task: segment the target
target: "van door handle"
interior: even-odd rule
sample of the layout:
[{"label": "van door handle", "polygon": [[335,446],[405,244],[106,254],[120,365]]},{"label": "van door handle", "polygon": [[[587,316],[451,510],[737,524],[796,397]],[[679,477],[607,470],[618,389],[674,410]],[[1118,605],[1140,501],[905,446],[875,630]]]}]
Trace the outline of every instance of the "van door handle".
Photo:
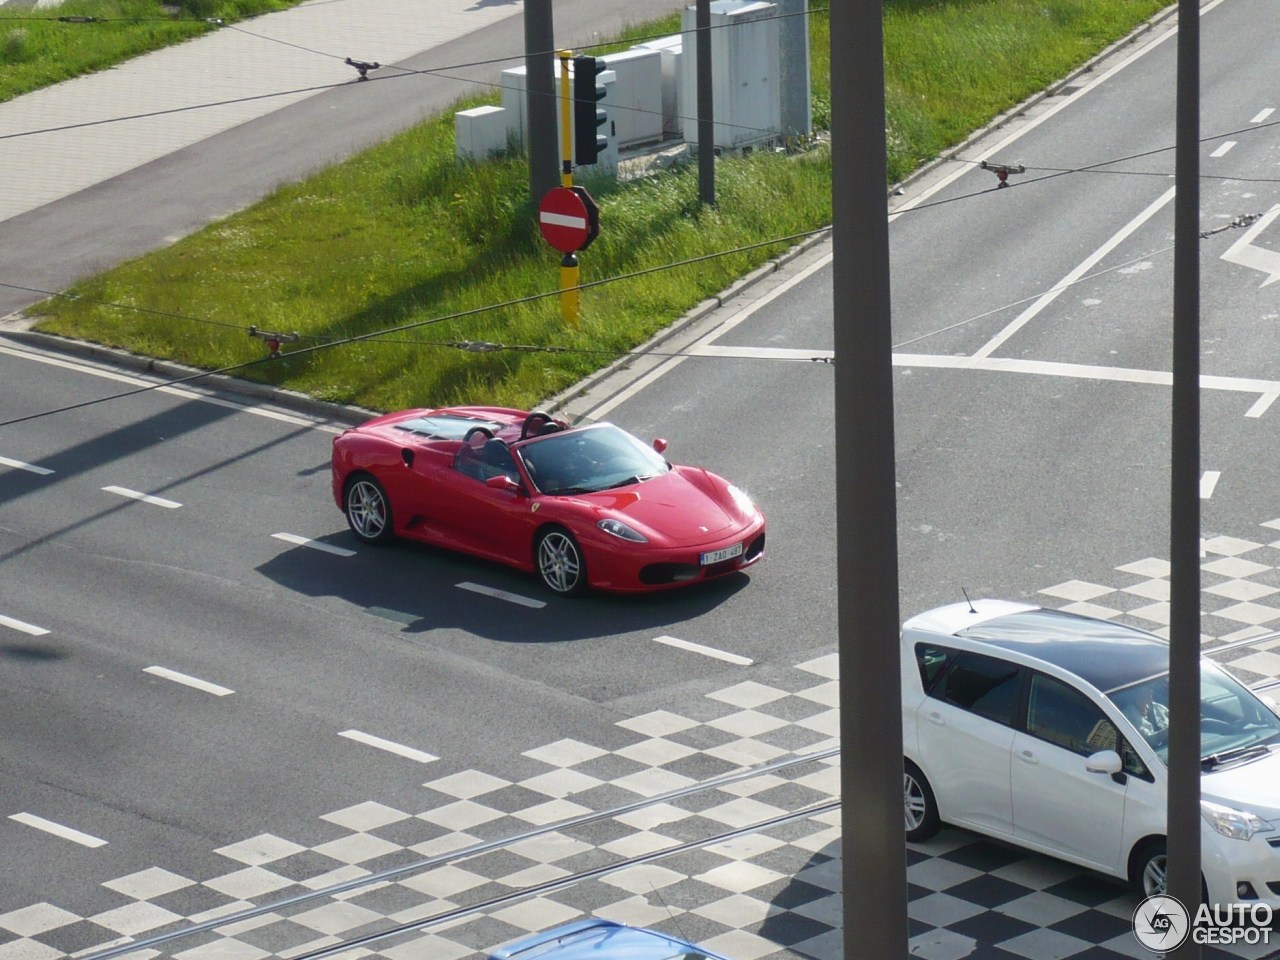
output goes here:
[{"label": "van door handle", "polygon": [[945,722],[940,713],[936,712],[932,712],[927,715],[927,719],[932,723],[939,726],[945,726]]},{"label": "van door handle", "polygon": [[1030,765],[1038,765],[1038,759],[1032,751],[1028,750],[1024,750],[1020,752],[1020,759],[1024,762]]}]

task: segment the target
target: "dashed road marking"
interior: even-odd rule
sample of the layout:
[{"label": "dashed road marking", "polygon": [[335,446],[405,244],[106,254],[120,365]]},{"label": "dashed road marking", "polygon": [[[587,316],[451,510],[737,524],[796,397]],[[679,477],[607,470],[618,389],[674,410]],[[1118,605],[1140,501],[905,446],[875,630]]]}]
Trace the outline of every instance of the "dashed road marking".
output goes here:
[{"label": "dashed road marking", "polygon": [[1237,145],[1237,141],[1225,141],[1215,150],[1210,155],[1211,158],[1218,158],[1223,156],[1229,152],[1233,147]]},{"label": "dashed road marking", "polygon": [[754,663],[752,659],[735,654],[670,636],[663,635],[654,638],[655,642],[743,666],[748,666]]},{"label": "dashed road marking", "polygon": [[48,475],[53,473],[54,471],[50,469],[41,467],[28,463],[0,456],[0,465],[6,466],[40,475]]},{"label": "dashed road marking", "polygon": [[1256,124],[1264,122],[1274,112],[1274,108],[1269,107],[1262,110],[1252,118],[1250,122]]},{"label": "dashed road marking", "polygon": [[440,759],[434,755],[391,741],[355,730],[342,731],[339,735],[348,739],[392,753],[422,763],[429,763]]},{"label": "dashed road marking", "polygon": [[293,544],[306,547],[339,556],[349,557],[355,555],[355,551],[297,535],[283,532],[279,532],[272,535],[276,539]]},{"label": "dashed road marking", "polygon": [[23,812],[9,816],[12,820],[88,847],[95,848],[106,845],[108,841],[104,840],[52,821],[27,813]]},{"label": "dashed road marking", "polygon": [[188,686],[218,696],[226,696],[232,694],[233,690],[159,666],[150,666],[143,671],[146,673]]},{"label": "dashed road marking", "polygon": [[34,636],[40,636],[48,634],[49,630],[6,616],[0,614],[0,626],[4,626]]},{"label": "dashed road marking", "polygon": [[169,509],[173,509],[181,507],[180,503],[173,501],[117,486],[105,486],[102,490],[113,494]]},{"label": "dashed road marking", "polygon": [[1212,496],[1217,483],[1221,475],[1220,471],[1205,471],[1202,476],[1200,484],[1200,495],[1201,499],[1210,499]]},{"label": "dashed road marking", "polygon": [[530,608],[539,609],[546,606],[545,602],[494,588],[492,588],[469,582],[457,583],[458,588]]}]

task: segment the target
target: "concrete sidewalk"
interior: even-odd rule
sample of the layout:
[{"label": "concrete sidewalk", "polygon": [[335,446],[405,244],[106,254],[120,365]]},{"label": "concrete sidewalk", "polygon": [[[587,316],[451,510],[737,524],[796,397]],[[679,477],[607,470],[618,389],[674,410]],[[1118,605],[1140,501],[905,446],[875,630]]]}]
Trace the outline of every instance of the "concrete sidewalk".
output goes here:
[{"label": "concrete sidewalk", "polygon": [[[358,81],[359,74],[345,59],[390,65],[522,12],[520,0],[313,0],[288,10],[227,26],[198,39],[136,58],[109,70],[68,81],[0,104],[0,222],[25,213],[227,130],[322,92],[331,85]],[[392,75],[396,68],[383,67],[378,76]],[[66,29],[94,29],[90,23]]]}]

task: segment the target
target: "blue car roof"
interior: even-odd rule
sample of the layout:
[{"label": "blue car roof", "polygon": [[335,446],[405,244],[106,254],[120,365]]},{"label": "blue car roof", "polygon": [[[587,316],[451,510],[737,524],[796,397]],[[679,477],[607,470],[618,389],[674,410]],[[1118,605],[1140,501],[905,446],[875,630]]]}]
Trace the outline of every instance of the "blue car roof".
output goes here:
[{"label": "blue car roof", "polygon": [[721,956],[677,938],[652,930],[628,926],[611,921],[593,918],[577,921],[512,942],[492,952],[489,960],[671,960],[675,958],[694,960],[727,960]]}]

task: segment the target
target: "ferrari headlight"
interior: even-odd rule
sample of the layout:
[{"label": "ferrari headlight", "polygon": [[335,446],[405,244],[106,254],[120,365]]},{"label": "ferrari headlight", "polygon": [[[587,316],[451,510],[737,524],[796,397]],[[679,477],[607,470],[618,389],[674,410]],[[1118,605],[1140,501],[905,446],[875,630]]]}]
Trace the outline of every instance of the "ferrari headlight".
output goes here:
[{"label": "ferrari headlight", "polygon": [[1272,826],[1254,813],[1225,806],[1207,801],[1201,801],[1201,811],[1204,818],[1217,832],[1226,837],[1248,841],[1256,834],[1271,831]]},{"label": "ferrari headlight", "polygon": [[734,484],[728,484],[727,489],[735,504],[742,512],[749,514],[756,514],[758,510],[756,506],[748,495]]},{"label": "ferrari headlight", "polygon": [[622,521],[615,519],[603,519],[598,522],[598,527],[605,532],[624,540],[640,543],[647,542],[647,537],[637,531]]}]

